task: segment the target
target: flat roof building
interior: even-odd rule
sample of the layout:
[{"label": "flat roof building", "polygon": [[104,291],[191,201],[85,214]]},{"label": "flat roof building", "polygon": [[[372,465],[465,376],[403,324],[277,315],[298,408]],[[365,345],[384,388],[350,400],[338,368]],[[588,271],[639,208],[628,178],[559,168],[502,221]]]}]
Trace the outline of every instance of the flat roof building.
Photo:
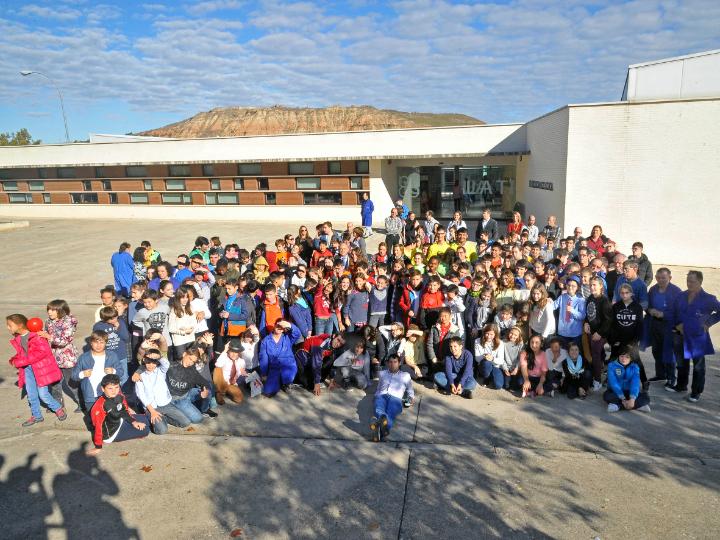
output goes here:
[{"label": "flat roof building", "polygon": [[[505,217],[518,206],[542,222],[553,213],[564,227],[581,226],[587,234],[596,223],[628,253],[631,242],[641,239],[654,262],[720,267],[720,257],[707,241],[720,235],[716,214],[720,199],[717,181],[720,170],[720,90],[703,90],[715,95],[680,97],[656,92],[656,99],[638,99],[641,76],[632,78],[629,70],[623,102],[568,105],[526,123],[376,131],[194,139],[161,139],[98,135],[90,143],[0,147],[0,215],[30,217],[257,220],[262,219],[304,221],[310,225],[323,220],[359,221],[359,194],[368,190],[376,208],[374,220],[380,226],[399,196],[418,214],[430,209],[442,220],[450,217],[454,208],[453,187],[457,180],[465,192],[462,205],[466,219],[479,219],[483,208],[489,207],[497,217]],[[667,62],[687,62],[685,57]]]}]

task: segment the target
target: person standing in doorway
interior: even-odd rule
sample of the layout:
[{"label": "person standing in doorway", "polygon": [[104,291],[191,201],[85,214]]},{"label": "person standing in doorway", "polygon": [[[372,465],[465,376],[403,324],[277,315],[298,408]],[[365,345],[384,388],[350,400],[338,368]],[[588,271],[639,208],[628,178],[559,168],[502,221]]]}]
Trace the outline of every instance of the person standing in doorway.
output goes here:
[{"label": "person standing in doorway", "polygon": [[461,212],[462,210],[464,194],[462,185],[459,179],[456,179],[454,183],[453,189],[453,193],[454,211],[457,212]]},{"label": "person standing in doorway", "polygon": [[366,238],[372,235],[372,215],[374,211],[374,203],[370,200],[370,196],[368,192],[364,192],[362,195],[361,208],[361,218],[362,222],[361,224],[365,232],[364,237]]},{"label": "person standing in doorway", "polygon": [[476,242],[480,242],[480,237],[483,232],[487,233],[488,237],[487,239],[488,245],[496,242],[499,236],[498,225],[496,221],[491,216],[491,212],[489,208],[485,208],[482,212],[482,218],[477,227],[476,232]]}]

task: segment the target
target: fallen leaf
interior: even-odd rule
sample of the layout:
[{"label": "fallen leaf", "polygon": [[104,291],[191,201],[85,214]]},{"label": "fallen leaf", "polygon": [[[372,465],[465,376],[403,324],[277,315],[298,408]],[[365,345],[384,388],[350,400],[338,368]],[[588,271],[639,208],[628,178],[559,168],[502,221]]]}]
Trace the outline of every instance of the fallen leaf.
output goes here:
[{"label": "fallen leaf", "polygon": [[148,472],[152,471],[152,466],[150,465],[146,465],[142,466],[141,469],[139,469],[147,473]]},{"label": "fallen leaf", "polygon": [[191,426],[186,429],[187,432],[191,432],[195,431],[195,428]]},{"label": "fallen leaf", "polygon": [[379,527],[379,523],[375,522],[373,522],[368,526],[368,530],[377,530]]},{"label": "fallen leaf", "polygon": [[124,452],[119,454],[120,457],[127,457],[129,454],[129,452]]},{"label": "fallen leaf", "polygon": [[240,528],[238,528],[233,530],[232,530],[230,534],[230,537],[234,538],[242,536],[243,532],[244,531]]}]

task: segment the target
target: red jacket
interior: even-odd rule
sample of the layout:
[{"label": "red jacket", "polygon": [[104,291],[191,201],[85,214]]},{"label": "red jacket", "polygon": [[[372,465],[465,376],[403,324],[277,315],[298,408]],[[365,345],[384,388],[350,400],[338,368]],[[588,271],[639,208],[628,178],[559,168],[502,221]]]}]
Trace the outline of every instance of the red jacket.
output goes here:
[{"label": "red jacket", "polygon": [[444,306],[444,295],[439,288],[435,293],[431,293],[427,288],[422,292],[421,304],[421,308],[426,309],[438,309]]},{"label": "red jacket", "polygon": [[[325,340],[332,336],[329,334],[320,334],[306,338],[302,345],[302,349],[309,353],[313,347],[322,345]],[[324,351],[323,356],[326,356],[331,351]]]},{"label": "red jacket", "polygon": [[[93,434],[93,442],[97,448],[102,448],[104,440],[103,435],[103,425],[107,414],[104,409],[105,397],[102,393],[95,402],[90,411],[90,419],[94,427]],[[123,407],[129,412],[129,408],[124,395],[123,398]],[[130,416],[134,418],[132,414]]]},{"label": "red jacket", "polygon": [[21,389],[25,384],[25,378],[24,367],[31,365],[36,382],[38,387],[44,387],[56,382],[62,378],[62,373],[59,368],[53,354],[48,341],[40,337],[35,332],[30,332],[28,340],[28,352],[26,355],[21,343],[21,336],[17,335],[9,342],[15,348],[16,353],[10,360],[13,366],[18,369],[18,385]]},{"label": "red jacket", "polygon": [[606,249],[604,244],[608,242],[608,238],[602,235],[595,240],[591,237],[587,238],[587,247],[592,250],[596,252],[599,257],[603,256],[607,250]]},{"label": "red jacket", "polygon": [[[423,291],[422,289],[417,291],[413,289],[410,283],[406,283],[403,287],[401,296],[398,305],[402,312],[404,326],[407,328],[412,321],[417,318],[421,306]],[[417,294],[420,298],[417,304],[417,309],[412,320],[408,313],[412,308],[412,302],[410,296],[411,292]]]}]

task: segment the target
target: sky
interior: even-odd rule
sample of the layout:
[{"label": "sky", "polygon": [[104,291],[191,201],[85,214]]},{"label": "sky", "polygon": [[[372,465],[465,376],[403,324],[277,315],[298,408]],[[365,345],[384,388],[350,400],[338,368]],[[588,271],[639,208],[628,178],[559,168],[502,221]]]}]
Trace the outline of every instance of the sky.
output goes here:
[{"label": "sky", "polygon": [[0,3],[0,133],[25,128],[44,142],[62,142],[64,131],[56,89],[40,76],[20,77],[20,70],[40,71],[52,79],[64,94],[71,141],[86,139],[89,133],[129,133],[155,128],[215,107],[287,105],[301,107],[323,107],[333,105],[364,105],[408,111],[465,113],[490,123],[527,121],[566,104],[619,100],[628,64],[720,48],[720,0],[653,0],[605,2],[595,0],[466,2],[442,0],[406,0],[392,1],[354,0],[320,2],[272,0],[254,2],[239,0],[168,1],[4,0]]}]

